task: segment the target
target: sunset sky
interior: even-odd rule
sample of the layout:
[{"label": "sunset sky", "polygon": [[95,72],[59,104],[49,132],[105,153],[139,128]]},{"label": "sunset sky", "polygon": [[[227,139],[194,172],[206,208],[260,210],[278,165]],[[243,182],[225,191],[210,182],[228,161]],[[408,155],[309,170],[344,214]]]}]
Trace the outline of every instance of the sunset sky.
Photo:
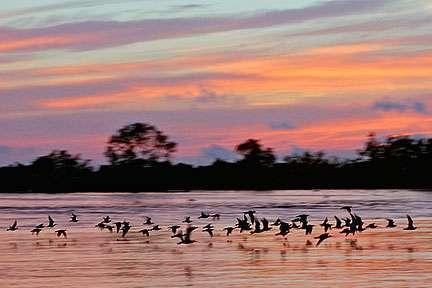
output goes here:
[{"label": "sunset sky", "polygon": [[95,160],[94,164],[103,163],[103,150],[108,137],[122,126],[136,121],[154,124],[180,145],[174,160],[203,165],[217,157],[230,159],[235,145],[248,138],[259,138],[265,146],[274,147],[280,156],[305,150],[324,150],[333,155],[349,157],[361,147],[369,132],[374,131],[380,136],[395,134],[432,135],[432,0],[357,0],[335,1],[313,0],[232,0],[228,1],[122,0],[19,0],[2,2],[0,13],[0,166],[18,161],[27,162],[54,149],[65,149]]}]

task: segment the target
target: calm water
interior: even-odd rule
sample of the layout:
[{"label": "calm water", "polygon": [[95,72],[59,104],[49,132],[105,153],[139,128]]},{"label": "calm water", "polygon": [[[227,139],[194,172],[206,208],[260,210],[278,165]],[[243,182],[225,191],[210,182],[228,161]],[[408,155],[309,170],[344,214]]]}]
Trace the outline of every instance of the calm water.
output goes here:
[{"label": "calm water", "polygon": [[[375,191],[342,190],[338,191],[196,192],[180,193],[88,193],[48,195],[44,194],[0,194],[0,287],[119,287],[265,287],[271,285],[275,287],[432,287],[432,192],[379,190]],[[386,225],[385,217],[397,218],[398,227],[393,229],[380,228],[362,233],[358,236],[345,238],[333,230],[334,238],[327,239],[319,248],[305,244],[307,240],[316,241],[313,237],[322,233],[318,227],[311,236],[304,236],[300,230],[290,233],[287,240],[274,236],[276,230],[254,235],[233,233],[229,242],[220,230],[226,225],[232,225],[236,216],[240,216],[242,211],[254,208],[259,215],[273,219],[277,216],[287,220],[300,213],[310,214],[312,223],[317,224],[328,215],[333,223],[333,215],[346,216],[345,212],[338,208],[344,205],[351,205],[364,219],[366,223],[375,222],[380,226]],[[191,245],[179,246],[166,229],[167,225],[181,222],[187,214],[193,216],[195,225],[207,224],[212,220],[196,220],[202,210],[221,214],[221,220],[214,222],[217,234],[211,240],[206,233],[194,232],[192,238],[200,242]],[[129,220],[133,227],[125,239],[107,231],[100,231],[93,226],[108,214],[116,221]],[[52,230],[45,229],[38,237],[31,235],[30,230],[34,225],[47,221],[48,213],[55,219],[59,227],[68,229],[68,239],[58,239]],[[161,225],[163,230],[154,233],[148,238],[136,232],[141,229],[144,216],[151,216],[153,221]],[[406,223],[405,213],[412,214],[418,229],[414,231],[402,231]],[[17,218],[20,230],[13,232],[4,231]],[[80,222],[71,224],[67,221],[72,210],[79,216]]]}]

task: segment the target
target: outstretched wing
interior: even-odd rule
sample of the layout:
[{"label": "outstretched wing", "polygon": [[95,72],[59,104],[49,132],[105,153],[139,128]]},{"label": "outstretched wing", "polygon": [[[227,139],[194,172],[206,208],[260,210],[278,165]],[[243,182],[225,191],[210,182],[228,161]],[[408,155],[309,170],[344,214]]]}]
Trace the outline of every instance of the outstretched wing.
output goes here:
[{"label": "outstretched wing", "polygon": [[406,216],[407,216],[408,221],[408,225],[411,226],[413,225],[413,221],[411,217],[409,217],[411,216],[407,214]]}]

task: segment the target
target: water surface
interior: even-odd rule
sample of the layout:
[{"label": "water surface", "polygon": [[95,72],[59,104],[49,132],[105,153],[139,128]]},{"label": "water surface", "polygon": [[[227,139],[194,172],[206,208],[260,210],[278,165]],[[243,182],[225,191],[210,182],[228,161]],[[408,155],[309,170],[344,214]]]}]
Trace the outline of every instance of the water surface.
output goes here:
[{"label": "water surface", "polygon": [[[0,287],[59,287],[81,287],[85,284],[89,287],[259,287],[269,286],[282,287],[432,287],[432,193],[424,191],[386,190],[323,190],[319,191],[217,191],[211,192],[201,191],[182,193],[86,193],[64,194],[0,194]],[[398,227],[394,229],[381,228],[363,232],[358,236],[345,238],[335,231],[330,232],[335,236],[327,240],[319,247],[308,245],[306,241],[317,242],[313,237],[322,233],[318,227],[311,236],[304,236],[303,231],[294,231],[285,239],[274,236],[276,230],[254,235],[234,233],[228,239],[221,230],[224,226],[234,224],[235,217],[240,216],[242,211],[253,208],[260,216],[273,219],[277,216],[287,220],[301,213],[310,214],[312,223],[317,224],[325,217],[345,216],[346,212],[338,208],[344,205],[351,205],[364,218],[366,223],[374,222],[382,227],[386,224],[385,217],[397,218]],[[221,214],[221,221],[215,221],[216,235],[211,240],[206,233],[194,232],[193,238],[200,242],[190,245],[176,245],[177,239],[171,239],[166,226],[181,222],[186,215],[191,215],[195,225],[204,225],[213,221],[196,219],[201,210]],[[134,226],[126,238],[120,238],[117,234],[99,230],[93,226],[105,215],[109,215],[115,220],[128,220]],[[54,230],[45,229],[37,238],[29,232],[34,225],[46,222],[48,213],[55,219],[59,227],[68,229],[68,239],[56,238]],[[142,228],[144,216],[151,216],[153,221],[161,225],[164,230],[153,233],[148,239],[136,232]],[[411,214],[419,228],[415,231],[402,231],[406,223],[405,213]],[[4,231],[17,218],[20,229],[14,232]],[[79,217],[80,223],[68,223],[69,215],[73,210]]]}]

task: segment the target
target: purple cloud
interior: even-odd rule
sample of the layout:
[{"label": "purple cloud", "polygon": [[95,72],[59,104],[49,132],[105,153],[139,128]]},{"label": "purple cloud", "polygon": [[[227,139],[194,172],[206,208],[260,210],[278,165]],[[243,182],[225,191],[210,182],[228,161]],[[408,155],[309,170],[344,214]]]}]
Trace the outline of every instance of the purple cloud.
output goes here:
[{"label": "purple cloud", "polygon": [[245,16],[233,15],[223,17],[154,19],[121,22],[115,21],[91,21],[76,23],[69,23],[55,26],[39,28],[23,29],[0,27],[0,42],[28,41],[28,45],[23,44],[3,50],[6,52],[23,50],[30,51],[53,49],[91,50],[101,48],[155,40],[190,36],[200,34],[248,29],[262,28],[323,18],[360,14],[392,2],[387,0],[383,1],[367,0],[350,0],[348,1],[330,1],[319,5],[296,9],[272,11]]},{"label": "purple cloud", "polygon": [[373,104],[373,109],[375,110],[387,112],[393,111],[402,112],[407,112],[426,113],[427,111],[427,106],[424,102],[416,101],[403,101],[397,102],[399,101],[382,100],[384,101],[378,101]]}]

